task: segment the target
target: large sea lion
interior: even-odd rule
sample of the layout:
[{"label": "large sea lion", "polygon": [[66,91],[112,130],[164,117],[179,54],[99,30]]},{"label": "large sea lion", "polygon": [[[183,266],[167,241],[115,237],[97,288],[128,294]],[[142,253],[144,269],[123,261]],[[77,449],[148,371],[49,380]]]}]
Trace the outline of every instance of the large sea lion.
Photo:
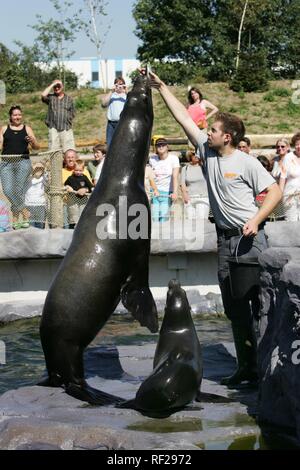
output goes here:
[{"label": "large sea lion", "polygon": [[[144,172],[149,150],[153,117],[152,97],[148,79],[145,75],[137,78],[127,100],[108,152],[99,181],[76,227],[71,245],[47,295],[41,321],[40,332],[49,377],[39,385],[52,386],[64,386],[67,393],[79,399],[98,405],[118,402],[118,398],[92,388],[84,381],[83,351],[101,329],[115,309],[121,297],[124,304],[141,325],[149,328],[152,333],[158,330],[157,310],[148,283],[148,267],[150,248],[151,220],[148,200],[144,188]],[[140,219],[141,237],[133,229],[131,238],[127,232],[131,225],[137,229],[136,212],[140,209],[144,218]]]},{"label": "large sea lion", "polygon": [[203,371],[201,347],[191,314],[191,309],[185,292],[178,281],[172,280],[169,285],[164,316],[154,357],[154,369],[150,376],[141,384],[134,400],[125,402],[117,407],[135,409],[148,416],[158,418],[166,417],[179,410],[194,400],[199,394]]}]

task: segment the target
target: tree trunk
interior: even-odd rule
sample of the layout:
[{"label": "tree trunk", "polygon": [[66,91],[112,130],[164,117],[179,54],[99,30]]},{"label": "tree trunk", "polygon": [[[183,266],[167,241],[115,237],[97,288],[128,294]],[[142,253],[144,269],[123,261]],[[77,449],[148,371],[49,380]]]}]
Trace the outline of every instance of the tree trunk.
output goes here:
[{"label": "tree trunk", "polygon": [[248,4],[248,0],[246,0],[245,3],[241,20],[238,37],[237,53],[236,62],[236,72],[238,71],[239,65],[239,61],[241,45],[241,38],[244,21]]}]

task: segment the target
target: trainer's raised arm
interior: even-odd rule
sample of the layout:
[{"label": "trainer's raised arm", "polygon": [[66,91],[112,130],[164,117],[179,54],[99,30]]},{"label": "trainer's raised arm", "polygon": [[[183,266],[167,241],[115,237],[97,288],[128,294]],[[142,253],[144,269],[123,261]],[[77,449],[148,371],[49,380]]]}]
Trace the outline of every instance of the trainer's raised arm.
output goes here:
[{"label": "trainer's raised arm", "polygon": [[196,146],[200,139],[202,132],[193,121],[189,115],[185,107],[172,93],[168,87],[157,75],[152,72],[149,72],[150,80],[151,87],[157,89],[160,93],[168,108],[178,123],[180,124],[190,141]]}]

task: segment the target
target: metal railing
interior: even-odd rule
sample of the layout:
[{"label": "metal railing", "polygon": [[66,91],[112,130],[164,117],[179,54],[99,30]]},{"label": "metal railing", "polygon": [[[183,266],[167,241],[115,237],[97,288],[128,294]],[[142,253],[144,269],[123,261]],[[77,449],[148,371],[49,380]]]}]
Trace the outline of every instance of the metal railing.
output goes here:
[{"label": "metal railing", "polygon": [[[5,220],[5,207],[7,211],[9,222],[7,229],[16,228],[25,228],[23,210],[27,210],[30,225],[40,228],[65,228],[76,223],[88,199],[88,196],[81,198],[71,193],[67,193],[62,180],[63,155],[61,150],[53,152],[49,151],[36,154],[32,154],[25,165],[28,172],[28,178],[21,178],[18,172],[25,158],[20,155],[0,155],[0,232],[3,225],[3,216]],[[179,220],[186,217],[185,207],[180,189],[177,200],[170,204],[169,213],[170,218]],[[286,204],[282,201],[268,218],[272,221],[283,220]],[[19,201],[20,208],[19,221],[15,221],[16,215],[13,211],[15,202],[13,196]],[[33,179],[37,179],[43,177],[39,184],[39,188],[34,188]],[[148,196],[150,201],[154,194],[149,192]],[[289,197],[299,197],[300,192]],[[212,219],[211,210],[208,217]],[[39,174],[38,167],[43,170]],[[258,208],[261,203],[257,201]]]}]

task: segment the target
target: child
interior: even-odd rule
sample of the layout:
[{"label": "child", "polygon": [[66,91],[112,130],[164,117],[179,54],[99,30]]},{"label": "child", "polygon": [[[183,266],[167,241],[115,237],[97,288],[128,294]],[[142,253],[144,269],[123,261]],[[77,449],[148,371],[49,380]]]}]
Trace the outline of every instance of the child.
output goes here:
[{"label": "child", "polygon": [[102,145],[98,144],[100,145],[95,146],[94,149],[98,148],[97,151],[97,157],[100,160],[98,165],[96,169],[95,175],[93,181],[95,187],[100,177],[105,159],[106,153],[106,146]]},{"label": "child", "polygon": [[6,204],[3,200],[0,199],[0,233],[6,232],[10,230],[9,211],[9,210]]},{"label": "child", "polygon": [[[272,164],[270,160],[265,156],[263,155],[259,155],[257,158],[257,159],[268,172],[271,173],[272,171]],[[263,191],[256,196],[255,201],[256,199],[256,204],[260,207],[262,204],[267,194],[267,192],[265,191]]]},{"label": "child", "polygon": [[30,213],[29,221],[30,225],[37,228],[43,229],[45,228],[46,212],[46,202],[45,187],[47,183],[47,176],[45,172],[45,167],[42,162],[32,163],[32,178],[28,189],[25,195],[25,204],[27,209]]},{"label": "child", "polygon": [[68,193],[67,207],[68,213],[69,224],[69,228],[73,229],[78,221],[83,210],[86,204],[88,199],[87,194],[91,192],[93,187],[91,183],[87,177],[83,174],[85,167],[83,160],[76,160],[75,166],[72,174],[65,182],[65,187]]},{"label": "child", "polygon": [[88,165],[88,170],[90,174],[92,180],[95,185],[95,178],[97,170],[99,166],[102,163],[106,153],[106,146],[101,144],[97,144],[97,145],[93,147],[94,159],[94,160],[89,162]]},{"label": "child", "polygon": [[150,201],[153,195],[155,197],[159,196],[159,192],[156,185],[154,178],[155,178],[154,172],[149,164],[147,164],[145,170],[145,180],[144,184],[146,193]]}]

